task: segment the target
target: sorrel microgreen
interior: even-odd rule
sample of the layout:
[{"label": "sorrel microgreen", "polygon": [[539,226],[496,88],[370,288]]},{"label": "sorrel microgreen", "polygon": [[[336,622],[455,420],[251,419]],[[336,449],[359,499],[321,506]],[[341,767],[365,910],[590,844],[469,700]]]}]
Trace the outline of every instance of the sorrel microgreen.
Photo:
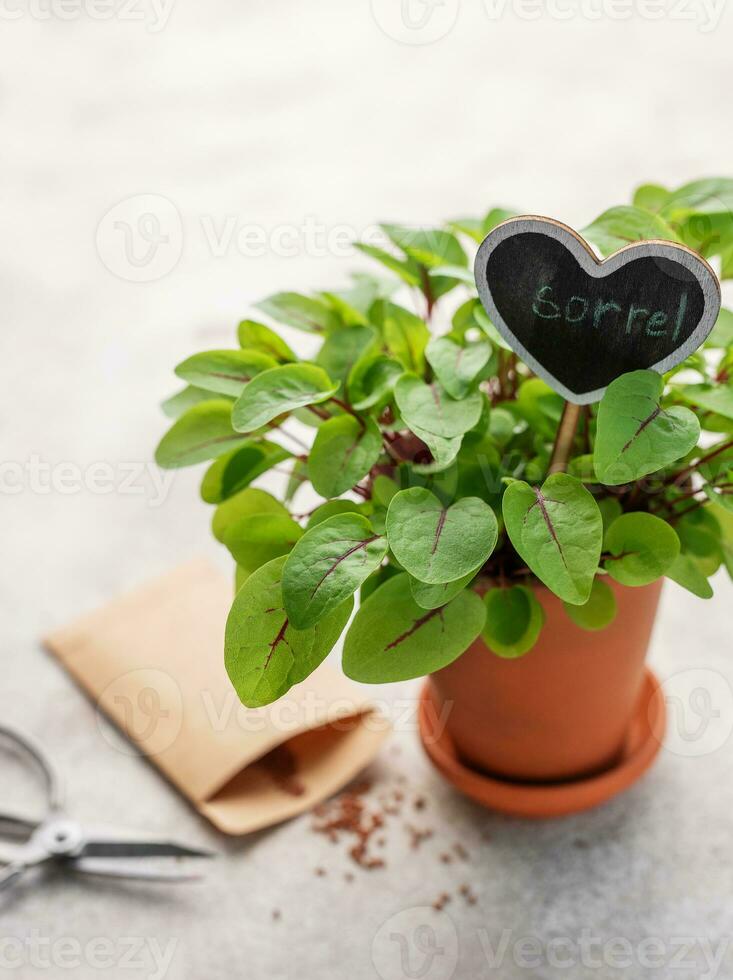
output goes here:
[{"label": "sorrel microgreen", "polygon": [[[639,587],[665,575],[702,598],[713,594],[708,579],[724,564],[733,576],[733,313],[724,308],[705,346],[664,377],[638,370],[614,380],[599,403],[586,407],[557,468],[557,436],[564,401],[520,362],[490,323],[476,295],[468,254],[510,211],[493,208],[484,218],[457,220],[438,230],[383,225],[389,248],[361,245],[359,250],[382,265],[388,280],[358,273],[349,288],[306,295],[285,291],[257,305],[271,321],[318,336],[321,348],[309,361],[301,361],[273,327],[248,318],[238,326],[239,349],[201,352],[175,368],[188,386],[163,405],[174,422],[156,450],[159,465],[171,468],[211,461],[202,481],[202,498],[214,506],[213,531],[237,562],[237,590],[226,629],[226,666],[239,696],[249,707],[270,703],[310,674],[333,648],[351,616],[355,592],[362,601],[345,637],[344,670],[356,680],[374,682],[407,679],[439,669],[459,656],[481,633],[494,654],[512,658],[527,654],[541,633],[544,614],[530,585],[539,580],[562,599],[573,622],[587,630],[603,629],[615,618],[615,600],[608,580]],[[652,184],[638,189],[631,205],[609,209],[582,231],[604,257],[631,241],[653,238],[683,242],[715,263],[722,279],[733,278],[733,179],[702,180],[671,191]],[[280,500],[252,485],[265,473],[286,468],[289,475]],[[324,501],[305,515],[294,502],[307,482]]]}]

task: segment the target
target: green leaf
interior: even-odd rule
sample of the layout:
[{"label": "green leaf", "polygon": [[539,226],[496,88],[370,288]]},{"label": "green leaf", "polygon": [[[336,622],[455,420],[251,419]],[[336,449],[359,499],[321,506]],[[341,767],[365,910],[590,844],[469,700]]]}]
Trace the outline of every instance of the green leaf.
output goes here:
[{"label": "green leaf", "polygon": [[523,586],[515,586],[508,588],[492,588],[483,596],[486,609],[486,621],[482,636],[489,649],[497,655],[507,659],[515,659],[521,657],[534,647],[539,637],[545,618],[543,609],[531,588]]},{"label": "green leaf", "polygon": [[424,229],[392,224],[379,225],[390,240],[408,256],[421,265],[428,267],[437,267],[446,265],[467,266],[467,257],[457,238],[449,232],[441,229]]},{"label": "green leaf", "polygon": [[451,398],[442,386],[436,382],[428,384],[414,374],[406,373],[400,378],[395,387],[395,397],[398,408],[406,424],[413,430],[414,426],[447,439],[454,438],[463,434],[475,426],[481,416],[483,405],[482,394],[478,391],[472,392],[464,398],[459,400]]},{"label": "green leaf", "polygon": [[668,568],[666,572],[667,577],[700,598],[707,599],[713,597],[713,590],[708,580],[692,557],[685,554],[679,554]]},{"label": "green leaf", "polygon": [[464,652],[479,635],[484,624],[485,614],[483,603],[474,592],[465,590],[443,607],[426,611],[415,602],[410,593],[407,574],[399,574],[383,584],[362,604],[347,633],[344,646],[343,668],[348,678],[367,683],[403,681],[434,672],[449,664]]},{"label": "green leaf", "polygon": [[448,468],[456,459],[461,449],[464,436],[459,436],[448,439],[433,434],[413,424],[411,428],[414,435],[424,442],[430,451],[434,462],[420,463],[414,462],[411,467],[417,474],[428,474],[440,472]]},{"label": "green leaf", "polygon": [[342,383],[346,381],[354,365],[364,353],[372,348],[377,338],[375,330],[368,326],[352,326],[332,332],[325,340],[315,360],[318,365],[324,369],[331,378]]},{"label": "green leaf", "polygon": [[286,679],[291,686],[302,682],[320,665],[333,648],[341,635],[351,615],[354,605],[353,597],[350,597],[326,616],[325,616],[313,627],[314,641],[309,653],[297,658]]},{"label": "green leaf", "polygon": [[279,322],[307,332],[320,333],[337,329],[341,324],[340,318],[326,302],[293,292],[282,292],[273,295],[254,305]]},{"label": "green leaf", "polygon": [[303,530],[289,515],[286,517],[276,513],[256,513],[240,518],[229,526],[224,534],[224,543],[243,573],[252,573],[265,564],[278,557],[289,553],[294,545],[303,535]]},{"label": "green leaf", "polygon": [[710,385],[686,385],[677,390],[679,397],[689,404],[695,405],[705,410],[733,420],[733,382],[724,384]]},{"label": "green leaf", "polygon": [[706,495],[711,502],[718,505],[726,510],[733,511],[733,496],[731,496],[730,491],[721,491],[709,484],[705,484],[703,488]]},{"label": "green leaf", "polygon": [[721,308],[714,329],[708,337],[704,346],[711,348],[727,348],[733,345],[733,312],[725,308]]},{"label": "green leaf", "polygon": [[604,548],[612,557],[604,560],[604,566],[613,579],[624,585],[641,586],[655,581],[667,572],[680,552],[680,541],[672,527],[658,517],[644,513],[627,513],[616,519],[605,534]]},{"label": "green leaf", "polygon": [[155,456],[158,465],[168,469],[184,467],[216,458],[228,452],[242,443],[244,437],[233,429],[231,420],[232,406],[230,401],[223,399],[216,399],[202,402],[187,410],[173,425],[164,436],[158,445]]},{"label": "green leaf", "polygon": [[286,459],[291,458],[292,454],[275,443],[264,440],[247,441],[240,447],[214,461],[205,473],[201,487],[201,496],[205,502],[213,504],[220,503],[251,484],[258,477]]},{"label": "green leaf", "polygon": [[295,546],[284,567],[282,582],[285,607],[291,622],[297,629],[305,629],[313,625],[351,596],[381,563],[387,554],[387,541],[385,537],[375,534],[368,520],[356,514],[344,514],[330,518],[308,531]]},{"label": "green leaf", "polygon": [[704,178],[685,184],[670,194],[664,205],[664,214],[671,219],[679,220],[681,213],[692,211],[706,213],[730,213],[733,208],[733,179],[727,178]]},{"label": "green leaf", "polygon": [[679,242],[679,238],[670,225],[660,216],[635,206],[618,206],[605,211],[588,226],[579,233],[597,246],[602,255],[607,256],[632,242],[651,239],[658,239]]},{"label": "green leaf", "polygon": [[295,362],[298,358],[287,343],[274,331],[265,325],[253,320],[245,319],[238,325],[238,339],[240,347],[258,350],[281,362]]},{"label": "green leaf", "polygon": [[288,364],[265,371],[247,385],[232,409],[232,423],[239,432],[252,432],[281,415],[306,406],[326,401],[336,393],[338,386],[334,384],[322,368],[311,364]]},{"label": "green leaf", "polygon": [[430,337],[428,327],[422,319],[404,308],[386,300],[381,300],[374,304],[372,315],[375,323],[379,326],[387,349],[407,370],[413,370],[420,374],[424,371],[425,363],[424,352]]},{"label": "green leaf", "polygon": [[415,287],[419,286],[421,282],[419,272],[412,262],[402,259],[378,247],[362,243],[355,243],[354,247],[366,255],[374,259],[394,273],[408,286]]},{"label": "green leaf", "polygon": [[329,500],[315,509],[310,516],[306,524],[306,529],[309,530],[317,526],[323,522],[333,517],[344,514],[367,514],[366,506],[351,500],[341,499]]},{"label": "green leaf", "polygon": [[316,492],[325,497],[335,497],[350,489],[366,476],[377,461],[382,452],[382,440],[379,428],[372,418],[360,420],[350,415],[342,415],[325,422],[318,430],[310,453],[308,467],[309,476]]},{"label": "green leaf", "polygon": [[464,348],[446,336],[431,340],[426,349],[426,356],[438,379],[450,396],[459,399],[466,395],[490,359],[492,352],[491,345],[487,342],[469,343]]},{"label": "green leaf", "polygon": [[297,631],[289,624],[282,600],[281,575],[285,559],[281,557],[261,567],[248,578],[237,592],[227,620],[225,635],[225,666],[230,679],[241,701],[248,707],[255,708],[271,703],[287,692],[292,685],[291,677],[301,675],[312,666],[316,630]]},{"label": "green leaf", "polygon": [[214,350],[196,354],[176,366],[175,372],[179,377],[191,384],[222,394],[238,397],[247,383],[260,373],[276,366],[277,362],[267,354],[254,350]]},{"label": "green leaf", "polygon": [[698,509],[684,516],[677,522],[676,529],[682,552],[693,557],[703,574],[707,576],[713,575],[718,569],[723,560],[722,539],[722,528],[715,515],[722,509],[713,505]]},{"label": "green leaf", "polygon": [[247,579],[237,593],[227,621],[225,637],[225,663],[228,674],[241,701],[249,707],[257,707],[273,702],[289,689],[288,676],[297,660],[307,657],[313,645],[314,631],[297,632],[291,627],[284,610],[281,591],[281,573],[284,559],[268,563]]},{"label": "green leaf", "polygon": [[605,497],[597,500],[597,503],[602,516],[604,533],[610,526],[623,512],[621,504],[617,498],[613,497]]},{"label": "green leaf", "polygon": [[670,197],[670,191],[660,185],[652,184],[645,184],[638,187],[634,193],[633,204],[636,208],[639,208],[656,213],[660,211]]},{"label": "green leaf", "polygon": [[467,587],[475,576],[475,570],[452,582],[437,584],[431,584],[425,583],[411,576],[409,580],[410,590],[415,601],[421,608],[426,609],[438,608],[446,604]]},{"label": "green leaf", "polygon": [[401,573],[394,565],[388,564],[382,566],[367,579],[362,586],[360,592],[361,603],[363,604],[369,596],[373,594],[380,586],[390,579]]},{"label": "green leaf", "polygon": [[617,612],[617,604],[614,592],[610,586],[600,578],[595,578],[589,599],[584,605],[578,605],[564,604],[565,610],[570,619],[580,628],[591,631],[596,631],[604,629],[615,619]]},{"label": "green leaf", "polygon": [[374,480],[372,484],[372,500],[375,505],[387,508],[393,498],[400,489],[399,484],[390,478],[380,473]]},{"label": "green leaf", "polygon": [[247,488],[226,500],[217,507],[212,518],[212,533],[217,540],[223,543],[228,530],[241,519],[248,516],[267,513],[286,518],[290,516],[285,506],[270,494],[265,491],[254,488]]},{"label": "green leaf", "polygon": [[618,485],[635,481],[648,474],[664,468],[685,456],[696,444],[700,435],[700,425],[695,415],[685,407],[677,406],[665,409],[660,405],[664,384],[663,378],[654,371],[635,371],[619,377],[609,385],[598,408],[594,463],[596,473],[600,481],[607,485]]},{"label": "green leaf", "polygon": [[372,354],[368,353],[359,359],[352,369],[347,381],[347,389],[352,406],[358,411],[365,411],[390,397],[397,379],[403,374],[403,366],[397,361],[382,354]]},{"label": "green leaf", "polygon": [[209,391],[189,385],[162,402],[161,407],[166,416],[174,420],[178,418],[191,408],[200,403],[219,398],[214,392]]},{"label": "green leaf", "polygon": [[479,498],[467,497],[446,508],[430,490],[418,486],[396,493],[391,502],[387,513],[386,529],[390,547],[400,565],[414,577],[427,584],[441,584],[454,581],[476,571],[487,559],[496,545],[498,534],[497,520],[491,508]]},{"label": "green leaf", "polygon": [[515,481],[508,486],[503,498],[503,515],[508,535],[517,552],[539,579],[564,601],[576,605],[583,605],[589,598],[600,555],[603,531],[601,514],[592,495],[576,478],[559,472],[549,477],[541,487],[531,487],[523,481]]}]

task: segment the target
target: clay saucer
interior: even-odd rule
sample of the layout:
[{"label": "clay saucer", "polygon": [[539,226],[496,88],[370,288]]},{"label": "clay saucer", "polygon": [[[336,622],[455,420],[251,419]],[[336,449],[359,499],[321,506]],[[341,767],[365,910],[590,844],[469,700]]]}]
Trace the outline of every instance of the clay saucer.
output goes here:
[{"label": "clay saucer", "polygon": [[653,762],[661,747],[665,731],[666,711],[664,697],[654,674],[647,669],[637,707],[618,761],[612,768],[591,776],[570,781],[546,783],[524,783],[496,777],[471,768],[459,759],[448,732],[444,730],[436,735],[437,712],[428,683],[424,686],[421,696],[419,715],[420,736],[424,749],[435,766],[449,782],[462,792],[486,807],[509,815],[533,818],[543,818],[567,815],[595,807],[628,788],[640,778]]}]

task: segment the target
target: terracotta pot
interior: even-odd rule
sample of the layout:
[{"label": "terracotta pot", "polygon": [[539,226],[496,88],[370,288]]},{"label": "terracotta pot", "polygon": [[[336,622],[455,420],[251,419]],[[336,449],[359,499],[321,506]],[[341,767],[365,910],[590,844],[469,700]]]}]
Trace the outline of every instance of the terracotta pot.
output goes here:
[{"label": "terracotta pot", "polygon": [[580,629],[566,615],[561,601],[545,588],[537,585],[536,594],[546,613],[546,622],[535,649],[517,660],[499,658],[479,639],[455,662],[430,677],[432,699],[460,759],[477,770],[518,781],[560,781],[592,775],[612,767],[619,757],[643,687],[644,663],[662,587],[662,580],[645,587],[631,589],[609,581],[618,601],[618,613],[610,627],[594,633]]}]

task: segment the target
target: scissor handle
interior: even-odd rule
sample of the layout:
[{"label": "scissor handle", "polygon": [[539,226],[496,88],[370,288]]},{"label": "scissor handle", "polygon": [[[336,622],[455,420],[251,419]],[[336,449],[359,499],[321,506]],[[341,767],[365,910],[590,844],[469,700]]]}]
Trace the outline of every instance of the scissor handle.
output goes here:
[{"label": "scissor handle", "polygon": [[21,754],[30,760],[43,777],[49,810],[53,811],[60,810],[62,806],[60,782],[52,766],[39,746],[29,737],[7,726],[0,725],[0,741],[13,748],[21,750]]}]

